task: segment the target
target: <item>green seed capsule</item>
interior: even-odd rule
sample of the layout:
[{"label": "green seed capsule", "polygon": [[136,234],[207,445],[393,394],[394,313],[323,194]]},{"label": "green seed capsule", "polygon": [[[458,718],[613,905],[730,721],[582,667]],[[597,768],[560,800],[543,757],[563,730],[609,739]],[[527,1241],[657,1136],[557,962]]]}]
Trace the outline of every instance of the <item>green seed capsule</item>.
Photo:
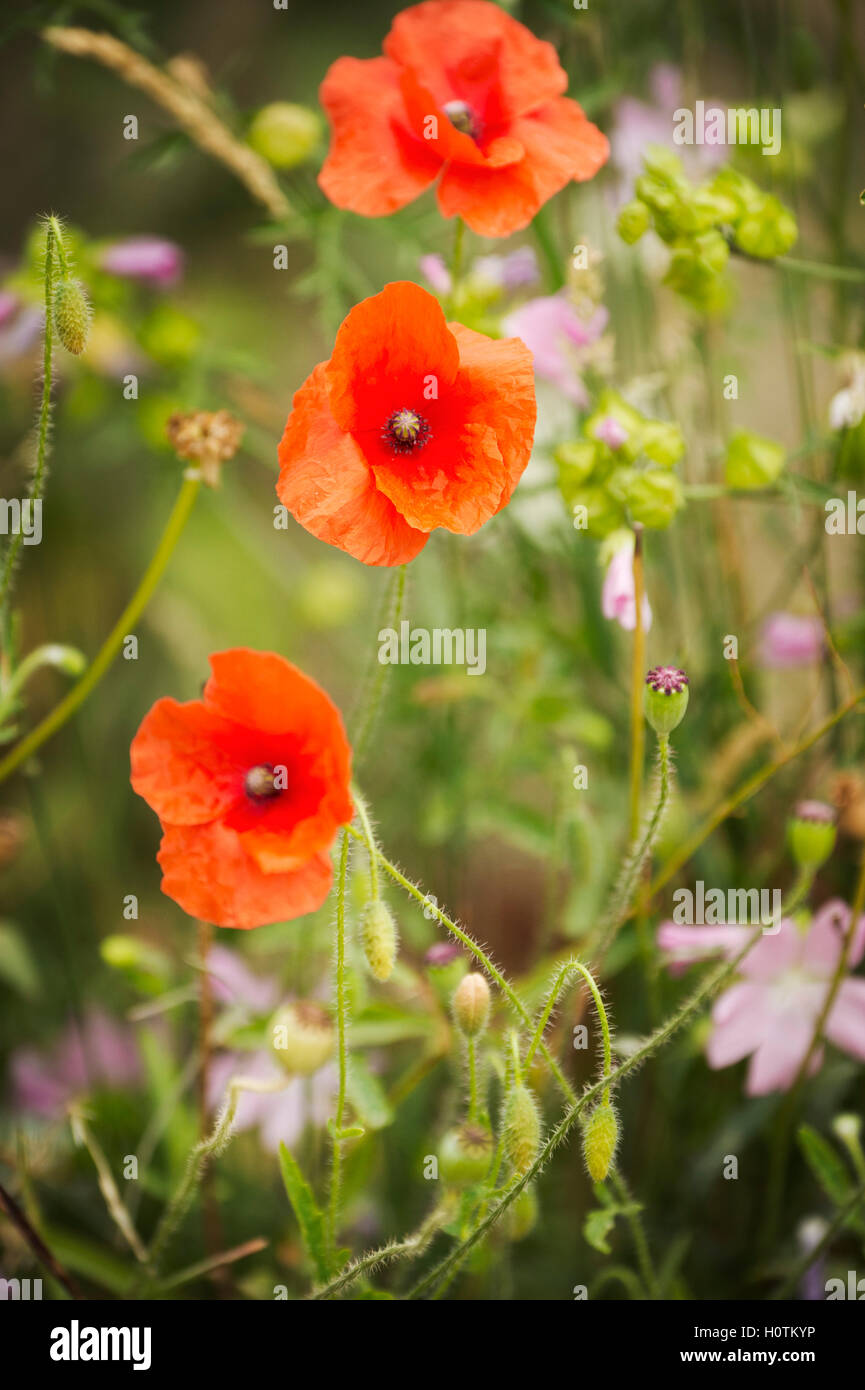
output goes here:
[{"label": "green seed capsule", "polygon": [[644,710],[648,721],[659,736],[666,736],[676,728],[683,719],[688,706],[689,694],[688,676],[681,669],[671,666],[659,666],[649,671],[644,684]]},{"label": "green seed capsule", "polygon": [[334,1046],[334,1031],[329,1017],[322,1007],[311,1001],[298,1001],[278,1009],[271,1022],[271,1037],[274,1056],[281,1066],[291,1075],[308,1076],[320,1069],[331,1056]]},{"label": "green seed capsule", "polygon": [[75,281],[63,281],[55,289],[53,309],[55,329],[62,344],[71,354],[79,355],[83,352],[87,341],[91,315],[89,306],[79,283]]},{"label": "green seed capsule", "polygon": [[362,913],[360,921],[360,929],[363,948],[368,967],[374,978],[380,981],[388,980],[393,970],[398,946],[398,932],[393,915],[388,907],[381,899],[368,902]]},{"label": "green seed capsule", "polygon": [[603,1182],[607,1177],[617,1145],[619,1128],[616,1114],[612,1106],[605,1102],[596,1107],[585,1126],[583,1142],[584,1159],[589,1173],[594,1182]]},{"label": "green seed capsule", "polygon": [[540,1138],[540,1118],[537,1104],[531,1091],[521,1083],[517,1083],[511,1091],[506,1101],[504,1123],[505,1148],[515,1173],[521,1176],[527,1172],[537,1157]]},{"label": "green seed capsule", "polygon": [[836,837],[836,817],[833,809],[820,801],[803,801],[798,804],[788,824],[788,832],[791,851],[798,867],[815,871],[829,858],[834,848]]},{"label": "green seed capsule", "polygon": [[493,1151],[493,1136],[486,1127],[473,1123],[468,1123],[449,1130],[442,1139],[438,1154],[439,1170],[442,1177],[450,1186],[463,1187],[480,1182],[487,1176]]}]

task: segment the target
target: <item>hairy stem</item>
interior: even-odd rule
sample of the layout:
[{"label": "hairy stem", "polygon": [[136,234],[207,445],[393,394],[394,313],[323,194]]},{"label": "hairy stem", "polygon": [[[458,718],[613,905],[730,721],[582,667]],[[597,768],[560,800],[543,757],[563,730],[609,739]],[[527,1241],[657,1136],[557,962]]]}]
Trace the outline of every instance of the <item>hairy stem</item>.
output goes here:
[{"label": "hairy stem", "polygon": [[328,1225],[331,1248],[335,1250],[340,1209],[343,1130],[347,1090],[346,995],[345,956],[345,902],[349,838],[344,829],[341,841],[337,885],[335,969],[335,989],[337,1010],[338,1090],[332,1133],[332,1162],[330,1184]]}]

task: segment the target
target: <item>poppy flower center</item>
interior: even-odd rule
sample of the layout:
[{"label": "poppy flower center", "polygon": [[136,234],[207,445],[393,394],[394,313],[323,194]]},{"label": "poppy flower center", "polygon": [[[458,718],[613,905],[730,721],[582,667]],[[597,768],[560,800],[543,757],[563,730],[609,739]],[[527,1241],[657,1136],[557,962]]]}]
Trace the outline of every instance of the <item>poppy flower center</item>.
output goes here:
[{"label": "poppy flower center", "polygon": [[276,777],[273,766],[263,764],[252,767],[246,774],[244,782],[244,788],[247,795],[255,801],[264,801],[279,795],[281,789],[276,783]]},{"label": "poppy flower center", "polygon": [[383,427],[382,436],[397,453],[409,453],[424,446],[430,435],[429,423],[413,410],[403,407],[390,416]]},{"label": "poppy flower center", "polygon": [[451,123],[457,130],[475,140],[479,138],[481,128],[479,119],[471,106],[462,100],[453,100],[444,104],[443,109]]}]

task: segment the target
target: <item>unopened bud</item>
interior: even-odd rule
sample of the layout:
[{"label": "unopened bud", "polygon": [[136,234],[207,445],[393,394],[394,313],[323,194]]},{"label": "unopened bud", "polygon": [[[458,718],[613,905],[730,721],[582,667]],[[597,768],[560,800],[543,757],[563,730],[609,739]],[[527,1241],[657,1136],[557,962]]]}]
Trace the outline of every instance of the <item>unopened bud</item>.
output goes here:
[{"label": "unopened bud", "polygon": [[595,1108],[584,1128],[583,1149],[587,1169],[593,1181],[604,1182],[611,1166],[618,1140],[619,1127],[617,1117],[613,1108],[607,1101]]},{"label": "unopened bud", "polygon": [[291,1075],[310,1075],[321,1068],[333,1053],[334,1033],[329,1016],[321,1006],[311,1001],[299,1001],[283,1006],[274,1016],[271,1023],[271,1036],[274,1055],[282,1067]]},{"label": "unopened bud", "polygon": [[322,138],[322,121],[315,111],[294,103],[276,102],[263,107],[256,115],[248,132],[248,143],[275,168],[284,169],[295,167],[310,158]]},{"label": "unopened bud", "polygon": [[673,666],[658,666],[649,671],[644,684],[644,710],[648,721],[659,736],[666,736],[676,728],[684,717],[689,701],[689,682],[685,672]]},{"label": "unopened bud", "polygon": [[91,311],[80,284],[76,281],[62,281],[57,287],[54,294],[53,313],[55,327],[62,345],[72,354],[79,355],[83,352],[87,341],[91,316]]},{"label": "unopened bud", "polygon": [[471,1122],[447,1131],[441,1142],[438,1155],[440,1174],[445,1181],[454,1187],[465,1187],[482,1181],[488,1172],[493,1150],[493,1137],[488,1128]]},{"label": "unopened bud", "polygon": [[453,1001],[453,1013],[457,1025],[466,1036],[473,1038],[480,1036],[486,1028],[490,1011],[490,990],[486,978],[478,972],[473,972],[464,976],[454,994]]},{"label": "unopened bud", "polygon": [[375,979],[386,982],[393,970],[398,947],[398,933],[394,917],[386,903],[379,898],[368,903],[364,909],[360,921],[361,938],[368,968]]},{"label": "unopened bud", "polygon": [[505,1147],[515,1173],[520,1176],[526,1173],[537,1157],[540,1138],[540,1118],[537,1104],[530,1090],[519,1081],[511,1090],[505,1105],[504,1130]]},{"label": "unopened bud", "polygon": [[798,803],[788,824],[788,833],[791,852],[796,863],[800,868],[815,871],[828,859],[834,849],[836,836],[836,817],[833,808],[819,801],[811,800]]}]

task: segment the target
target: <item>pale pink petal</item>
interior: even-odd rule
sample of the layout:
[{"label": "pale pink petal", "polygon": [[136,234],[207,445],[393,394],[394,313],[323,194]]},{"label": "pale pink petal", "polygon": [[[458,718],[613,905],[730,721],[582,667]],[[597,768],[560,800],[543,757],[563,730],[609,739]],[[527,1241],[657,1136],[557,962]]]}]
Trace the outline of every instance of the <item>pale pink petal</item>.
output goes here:
[{"label": "pale pink petal", "polygon": [[865,978],[847,979],[842,983],[826,1023],[825,1032],[828,1039],[838,1047],[860,1060],[865,1062]]},{"label": "pale pink petal", "polygon": [[763,986],[748,982],[739,982],[719,996],[712,1012],[714,1027],[707,1044],[706,1055],[709,1066],[718,1069],[734,1064],[757,1049],[765,1040],[769,1019],[765,1004],[765,990]]},{"label": "pale pink petal", "polygon": [[764,1095],[776,1090],[786,1090],[792,1084],[805,1057],[813,1035],[815,1019],[808,1013],[790,1011],[767,1019],[766,1037],[753,1056],[748,1070],[746,1093],[751,1096]]},{"label": "pale pink petal", "polygon": [[755,945],[742,962],[742,973],[752,980],[769,980],[789,969],[799,961],[803,940],[794,922],[788,918],[784,918],[775,933],[763,932]]},{"label": "pale pink petal", "polygon": [[695,926],[681,925],[667,920],[659,926],[657,936],[658,948],[670,957],[671,963],[690,963],[704,960],[721,955],[731,959],[745,944],[749,929],[738,925]]}]

